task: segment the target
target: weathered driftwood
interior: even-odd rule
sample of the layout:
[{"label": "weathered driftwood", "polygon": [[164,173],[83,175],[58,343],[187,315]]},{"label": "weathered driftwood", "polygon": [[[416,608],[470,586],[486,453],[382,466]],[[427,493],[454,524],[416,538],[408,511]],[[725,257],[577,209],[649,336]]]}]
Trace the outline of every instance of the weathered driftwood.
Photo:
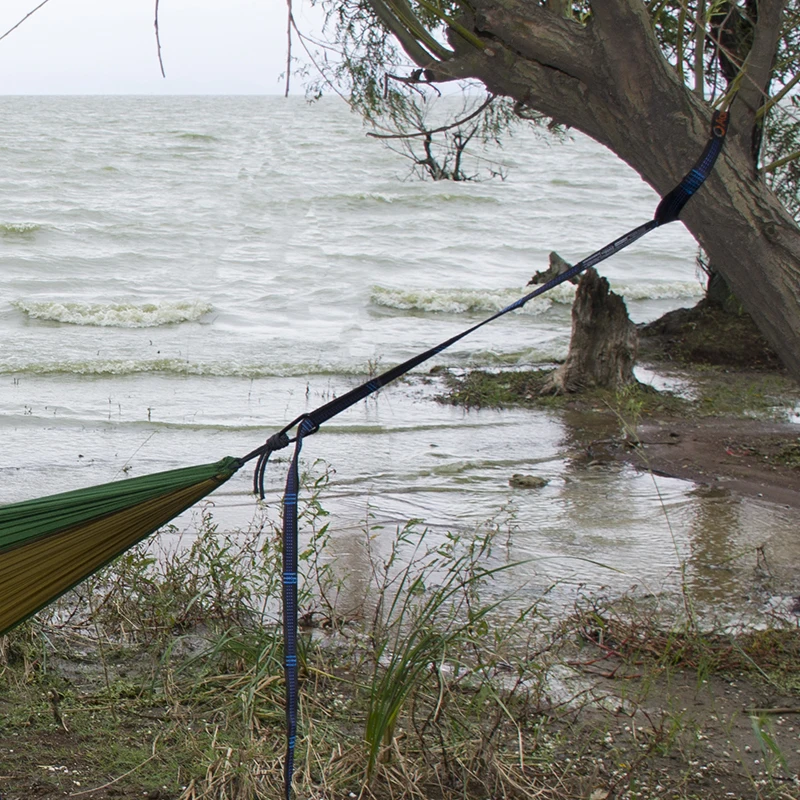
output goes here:
[{"label": "weathered driftwood", "polygon": [[573,393],[592,388],[603,388],[615,390],[636,382],[633,371],[638,347],[638,334],[628,315],[623,299],[611,291],[607,280],[590,267],[580,280],[572,310],[572,331],[569,352],[565,363],[555,371],[542,391],[543,394]]}]

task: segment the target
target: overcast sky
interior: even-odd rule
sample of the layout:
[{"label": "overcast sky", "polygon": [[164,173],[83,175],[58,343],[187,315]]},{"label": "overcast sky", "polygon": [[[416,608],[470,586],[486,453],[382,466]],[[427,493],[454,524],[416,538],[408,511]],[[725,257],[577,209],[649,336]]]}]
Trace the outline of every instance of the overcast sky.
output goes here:
[{"label": "overcast sky", "polygon": [[[279,77],[286,67],[286,0],[160,0],[159,24],[166,78],[161,78],[154,32],[154,0],[51,0],[0,43],[0,94],[272,94],[284,91]],[[30,11],[42,0],[0,0],[0,36]],[[295,14],[304,30],[312,24],[298,1]],[[299,81],[295,82],[294,93],[303,92]]]}]

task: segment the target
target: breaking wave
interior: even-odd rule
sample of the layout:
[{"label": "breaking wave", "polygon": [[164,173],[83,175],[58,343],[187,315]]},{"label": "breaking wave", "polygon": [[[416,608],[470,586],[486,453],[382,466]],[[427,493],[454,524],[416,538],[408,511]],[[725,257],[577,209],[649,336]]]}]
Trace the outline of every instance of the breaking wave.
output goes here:
[{"label": "breaking wave", "polygon": [[273,377],[341,376],[366,377],[363,365],[332,365],[300,363],[277,363],[273,364],[255,363],[215,362],[201,363],[169,358],[154,359],[107,359],[40,362],[8,361],[0,362],[0,374],[30,374],[42,376],[57,375],[124,376],[140,374],[150,374],[255,379]]},{"label": "breaking wave", "polygon": [[[370,293],[370,301],[376,305],[406,311],[414,311],[461,314],[466,313],[490,313],[498,311],[517,300],[525,294],[525,290],[515,289],[486,290],[452,289],[390,289],[378,286],[373,286]],[[558,287],[548,294],[547,299],[534,299],[523,308],[521,313],[540,314],[547,310],[554,301],[559,303],[559,293],[566,292],[565,298],[561,302],[571,302],[575,289],[571,287]]]},{"label": "breaking wave", "polygon": [[657,282],[628,284],[623,282],[618,282],[611,280],[611,289],[628,300],[637,301],[694,298],[702,296],[704,292],[699,283],[694,281]]},{"label": "breaking wave", "polygon": [[145,304],[103,304],[76,302],[37,301],[18,300],[11,304],[31,318],[76,325],[104,327],[133,328],[154,327],[172,324],[196,321],[212,310],[211,304],[198,301],[186,301]]},{"label": "breaking wave", "polygon": [[29,236],[37,232],[42,227],[38,224],[34,223],[5,223],[0,225],[0,236]]},{"label": "breaking wave", "polygon": [[[523,287],[519,289],[479,290],[463,289],[392,289],[373,285],[370,294],[370,301],[375,305],[405,311],[463,314],[468,313],[494,313],[513,303],[535,287]],[[696,282],[683,281],[628,284],[611,280],[611,287],[616,293],[631,301],[695,298],[702,295],[702,290]],[[552,304],[570,304],[574,301],[575,286],[568,283],[556,287],[544,295],[529,302],[520,312],[535,315],[543,314]]]}]

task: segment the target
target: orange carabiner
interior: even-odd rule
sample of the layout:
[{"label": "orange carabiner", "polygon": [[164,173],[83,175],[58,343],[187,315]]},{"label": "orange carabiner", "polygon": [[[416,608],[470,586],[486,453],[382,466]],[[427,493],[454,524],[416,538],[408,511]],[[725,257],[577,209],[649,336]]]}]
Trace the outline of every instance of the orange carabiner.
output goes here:
[{"label": "orange carabiner", "polygon": [[712,131],[715,137],[721,138],[726,135],[729,117],[729,113],[726,111],[719,111],[714,114],[712,122]]}]

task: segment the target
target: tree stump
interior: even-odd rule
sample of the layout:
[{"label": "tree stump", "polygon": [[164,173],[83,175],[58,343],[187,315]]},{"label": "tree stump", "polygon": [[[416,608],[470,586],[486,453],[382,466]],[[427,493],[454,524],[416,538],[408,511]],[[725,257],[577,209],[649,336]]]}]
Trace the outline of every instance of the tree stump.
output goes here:
[{"label": "tree stump", "polygon": [[[549,268],[535,273],[527,285],[536,285],[543,284],[571,268],[572,265],[565,260],[556,252],[552,251],[549,255]],[[577,284],[579,280],[575,275],[568,280],[573,284]]]},{"label": "tree stump", "polygon": [[638,348],[638,334],[628,315],[623,299],[611,291],[607,280],[590,267],[584,274],[579,283],[572,311],[572,331],[569,352],[565,363],[555,371],[542,391],[543,394],[576,393],[586,389],[599,388],[615,390],[636,382],[633,372]]}]

